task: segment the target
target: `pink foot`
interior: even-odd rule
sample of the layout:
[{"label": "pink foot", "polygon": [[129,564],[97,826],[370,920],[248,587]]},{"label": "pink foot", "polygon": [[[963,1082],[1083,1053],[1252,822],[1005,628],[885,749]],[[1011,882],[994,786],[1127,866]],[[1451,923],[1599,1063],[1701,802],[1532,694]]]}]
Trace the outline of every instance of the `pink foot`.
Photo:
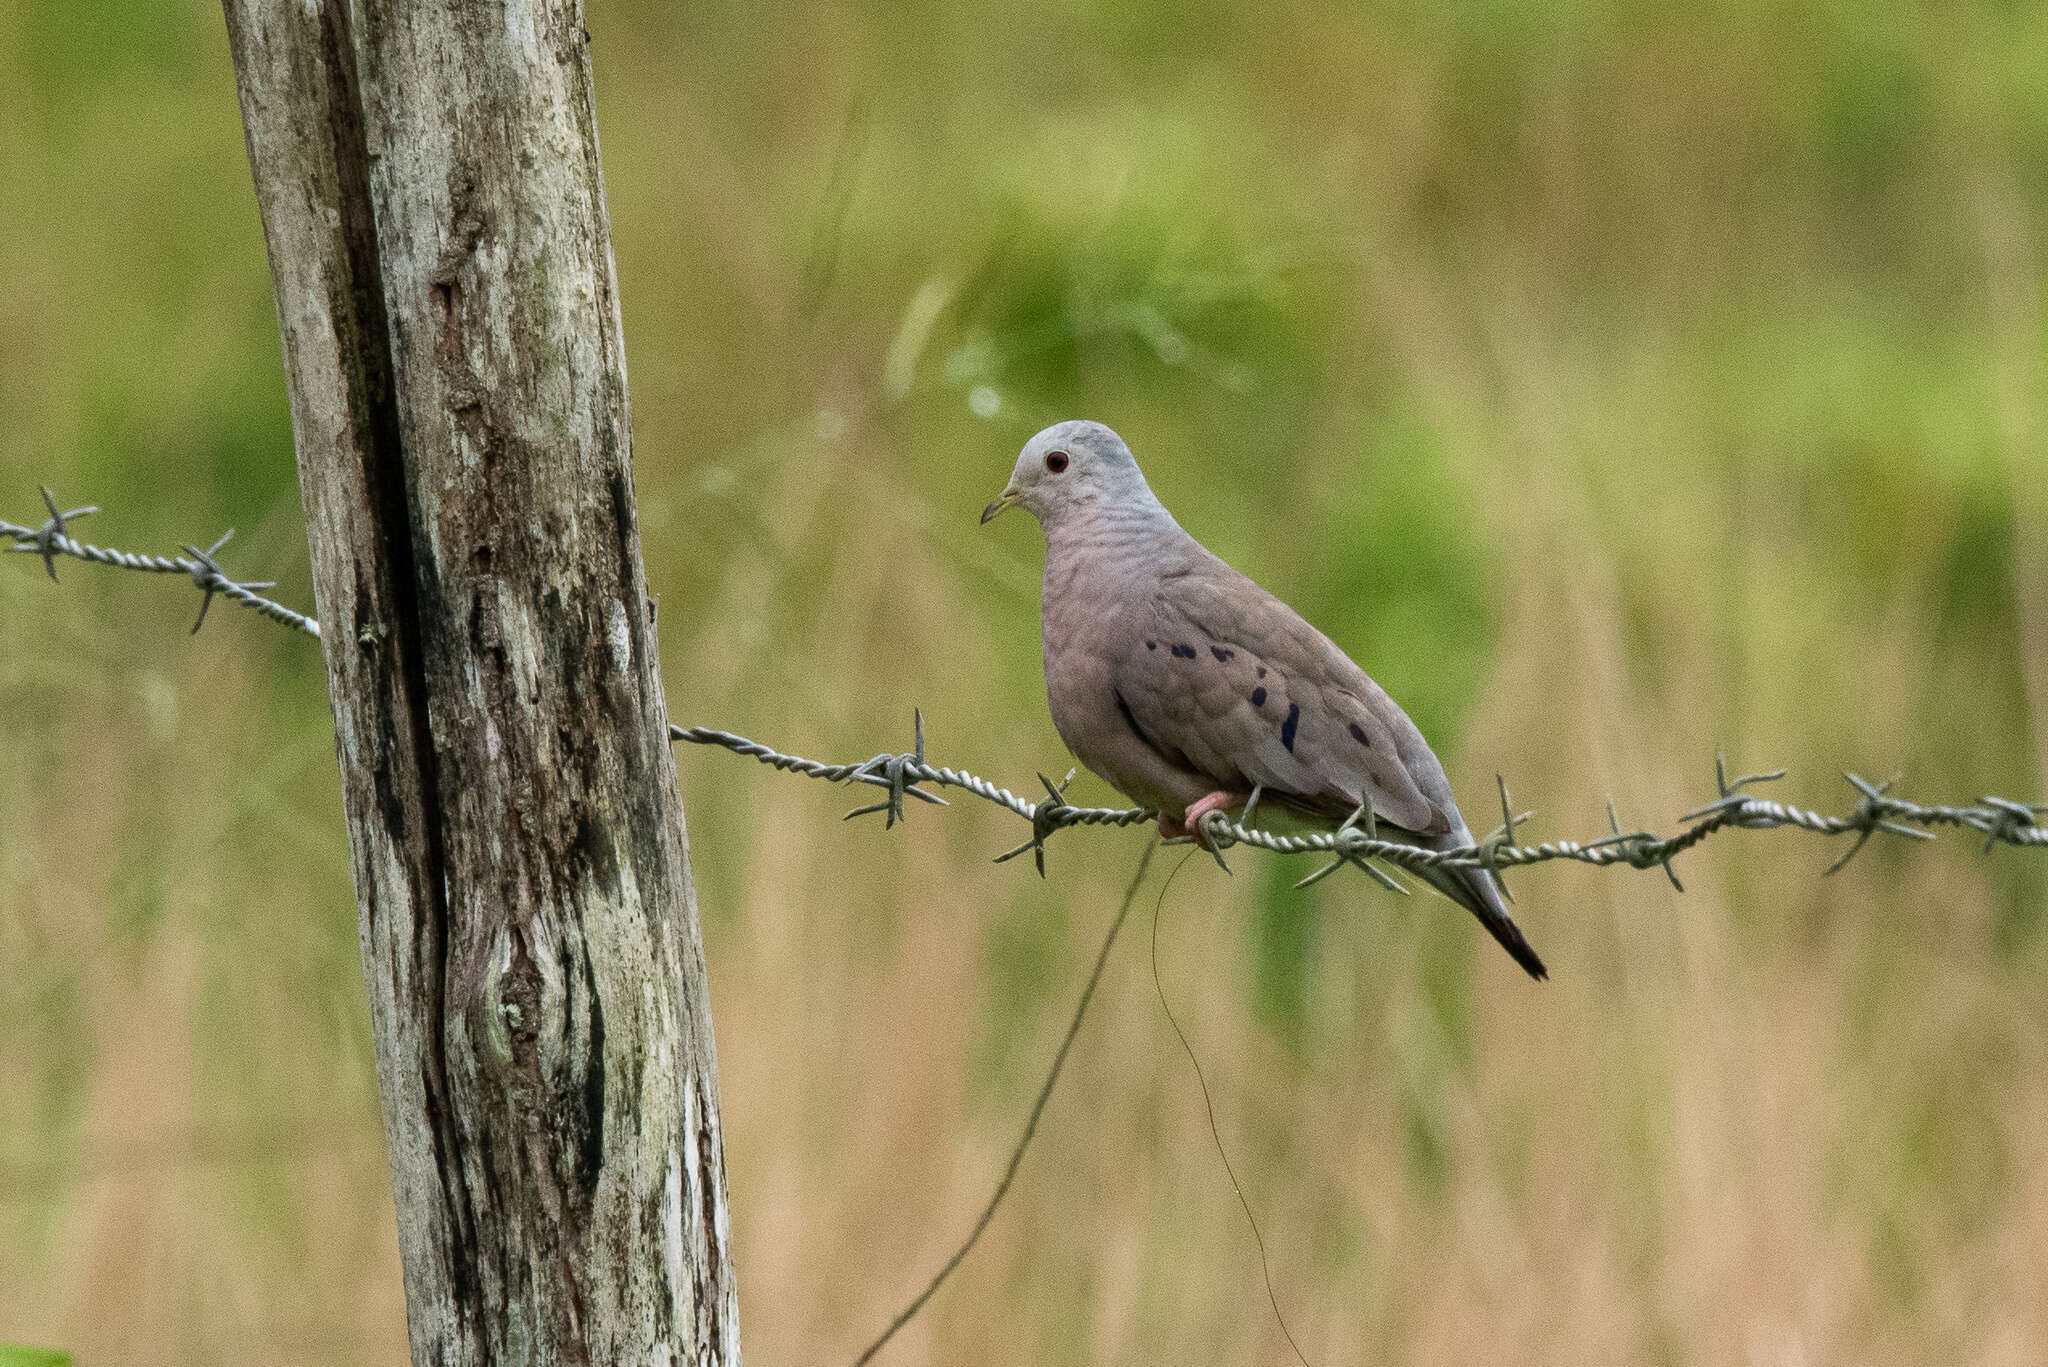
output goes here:
[{"label": "pink foot", "polygon": [[1159,820],[1161,835],[1169,839],[1184,835],[1190,837],[1197,845],[1206,850],[1212,848],[1199,829],[1202,818],[1211,811],[1226,810],[1244,801],[1242,796],[1224,791],[1217,791],[1206,795],[1187,807],[1183,816],[1176,821],[1162,811]]}]

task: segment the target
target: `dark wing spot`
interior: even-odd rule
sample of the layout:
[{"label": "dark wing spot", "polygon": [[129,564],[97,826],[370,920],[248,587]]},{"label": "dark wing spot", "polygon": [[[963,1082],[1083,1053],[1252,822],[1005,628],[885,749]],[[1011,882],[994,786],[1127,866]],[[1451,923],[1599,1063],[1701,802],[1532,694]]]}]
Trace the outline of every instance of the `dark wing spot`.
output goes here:
[{"label": "dark wing spot", "polygon": [[1255,707],[1263,707],[1267,697],[1267,690],[1261,686],[1255,688],[1250,695],[1250,700]]},{"label": "dark wing spot", "polygon": [[1174,644],[1171,648],[1171,652],[1176,658],[1195,659],[1197,653],[1194,647],[1184,644]]},{"label": "dark wing spot", "polygon": [[1294,746],[1300,711],[1298,704],[1290,704],[1288,715],[1281,729],[1281,738],[1284,748],[1291,753]]},{"label": "dark wing spot", "polygon": [[1257,667],[1257,677],[1261,679],[1266,678],[1267,671],[1266,667],[1262,665]]},{"label": "dark wing spot", "polygon": [[1148,640],[1144,643],[1148,651],[1156,650],[1156,641],[1152,640]]},{"label": "dark wing spot", "polygon": [[1235,651],[1218,646],[1212,645],[1209,650],[1218,662],[1227,662],[1234,657]]},{"label": "dark wing spot", "polygon": [[1372,743],[1368,735],[1356,722],[1349,724],[1349,731],[1353,738],[1363,745],[1369,748]]}]

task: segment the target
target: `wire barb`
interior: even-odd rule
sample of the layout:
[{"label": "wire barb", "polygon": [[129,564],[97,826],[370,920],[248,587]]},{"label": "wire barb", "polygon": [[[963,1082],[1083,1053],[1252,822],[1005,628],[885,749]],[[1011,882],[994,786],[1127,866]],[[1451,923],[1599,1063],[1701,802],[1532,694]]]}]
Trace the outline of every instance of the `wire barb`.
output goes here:
[{"label": "wire barb", "polygon": [[1033,829],[1032,838],[1021,845],[995,857],[993,863],[1006,862],[1028,851],[1033,854],[1036,870],[1042,879],[1045,875],[1044,848],[1046,839],[1065,823],[1062,819],[1066,812],[1073,810],[1065,801],[1064,788],[1074,779],[1075,771],[1070,769],[1064,781],[1057,785],[1041,772],[1036,776],[1048,795],[1046,799],[1033,805],[1029,814]]},{"label": "wire barb", "polygon": [[[1480,849],[1489,852],[1501,846],[1512,846],[1516,825],[1533,817],[1534,811],[1525,812],[1517,816],[1513,814],[1509,792],[1503,776],[1497,772],[1496,779],[1502,819],[1502,825],[1477,844]],[[1487,871],[1501,895],[1508,903],[1513,904],[1515,900],[1499,868],[1489,865]]]},{"label": "wire barb", "polygon": [[2039,830],[2042,824],[2037,818],[2048,814],[2048,806],[2022,804],[1991,795],[1979,798],[1980,803],[1998,813],[1998,820],[1987,831],[1983,850],[1987,855],[1994,845],[2002,840],[2018,843],[2019,832],[2023,830]]},{"label": "wire barb", "polygon": [[1830,876],[1840,871],[1862,850],[1874,832],[1881,829],[1893,834],[1924,840],[1934,840],[1933,834],[1888,819],[1894,812],[1909,815],[1912,804],[1902,803],[1887,796],[1889,788],[1903,776],[1898,774],[1880,784],[1873,784],[1853,773],[1845,773],[1844,778],[1863,795],[1848,820],[1851,828],[1858,831],[1858,837],[1848,852],[1826,870],[1824,876]]},{"label": "wire barb", "polygon": [[1229,834],[1231,826],[1227,815],[1222,809],[1211,809],[1203,814],[1197,823],[1202,839],[1194,842],[1206,850],[1220,869],[1227,875],[1234,876],[1222,854],[1221,850],[1233,842]]},{"label": "wire barb", "polygon": [[49,515],[48,520],[37,530],[24,536],[28,529],[8,528],[17,535],[17,543],[12,549],[36,553],[42,558],[49,578],[56,583],[55,559],[68,541],[67,522],[97,513],[101,509],[90,505],[60,512],[53,492],[45,486],[40,488],[40,493]]},{"label": "wire barb", "polygon": [[924,729],[921,709],[914,709],[914,750],[903,754],[882,753],[875,756],[844,775],[843,781],[867,782],[886,787],[890,794],[884,801],[857,808],[847,813],[843,820],[885,811],[885,831],[906,818],[902,800],[908,795],[939,806],[951,805],[941,798],[915,785],[922,781],[920,771],[924,770]]}]

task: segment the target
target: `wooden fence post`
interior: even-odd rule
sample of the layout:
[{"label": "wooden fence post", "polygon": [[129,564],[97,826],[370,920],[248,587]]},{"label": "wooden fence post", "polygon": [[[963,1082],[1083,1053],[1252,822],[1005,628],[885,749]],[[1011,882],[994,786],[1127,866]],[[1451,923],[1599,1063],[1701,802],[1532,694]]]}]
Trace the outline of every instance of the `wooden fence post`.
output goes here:
[{"label": "wooden fence post", "polygon": [[272,266],[340,761],[416,1364],[723,1364],[740,1362],[712,1034],[699,932],[635,516],[622,330],[602,185],[582,4],[568,0],[224,0],[249,153]]}]

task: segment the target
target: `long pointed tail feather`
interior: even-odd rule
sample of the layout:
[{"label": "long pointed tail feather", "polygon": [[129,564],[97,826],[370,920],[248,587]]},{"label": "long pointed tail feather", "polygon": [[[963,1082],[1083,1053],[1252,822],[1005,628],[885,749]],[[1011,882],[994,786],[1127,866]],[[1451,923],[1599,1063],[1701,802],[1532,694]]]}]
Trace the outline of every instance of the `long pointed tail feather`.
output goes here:
[{"label": "long pointed tail feather", "polygon": [[1512,918],[1491,876],[1481,869],[1460,869],[1445,871],[1456,881],[1457,891],[1451,892],[1451,897],[1472,912],[1491,935],[1532,978],[1541,981],[1547,979],[1547,969]]},{"label": "long pointed tail feather", "polygon": [[[1547,979],[1547,969],[1512,918],[1492,876],[1484,869],[1458,868],[1417,872],[1431,885],[1474,915],[1491,935],[1530,976],[1539,981]],[[1470,837],[1461,828],[1447,839],[1446,847],[1469,843]]]}]

